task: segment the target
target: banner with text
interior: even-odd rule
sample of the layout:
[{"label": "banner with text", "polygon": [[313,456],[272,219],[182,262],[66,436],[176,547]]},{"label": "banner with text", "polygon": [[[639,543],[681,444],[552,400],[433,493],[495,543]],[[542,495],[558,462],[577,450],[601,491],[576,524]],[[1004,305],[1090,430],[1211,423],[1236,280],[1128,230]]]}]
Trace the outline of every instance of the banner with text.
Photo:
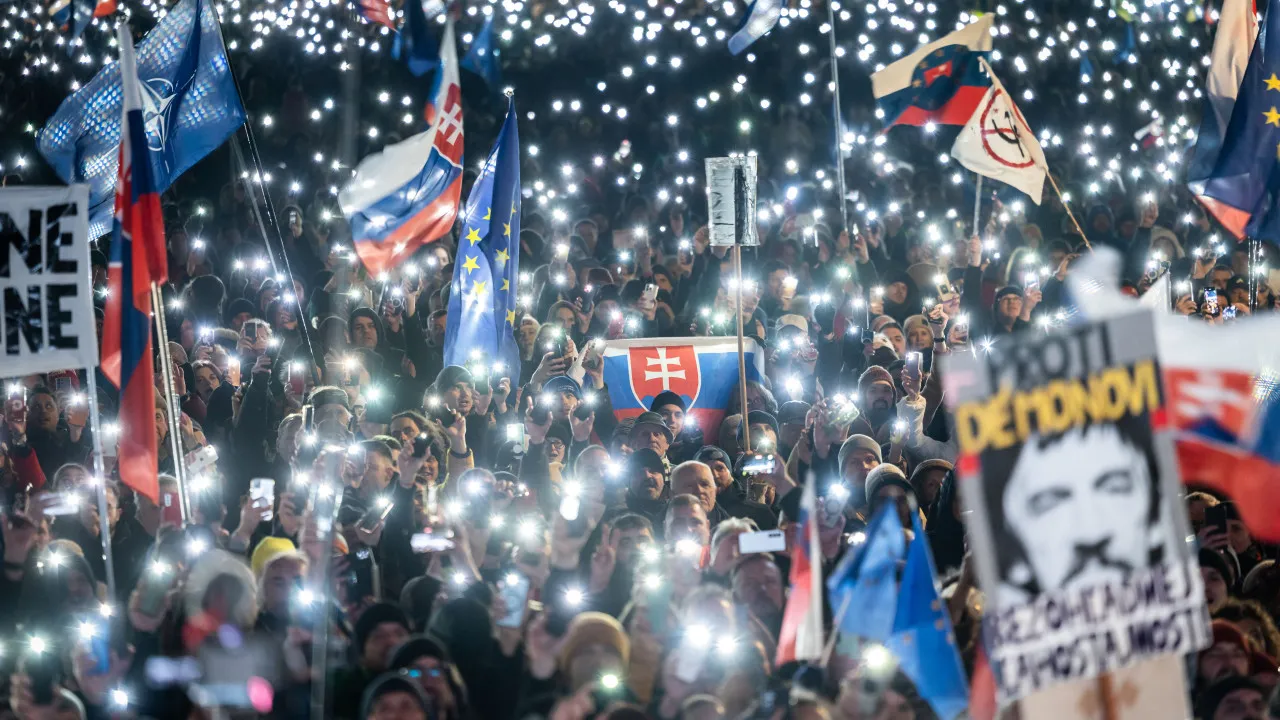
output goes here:
[{"label": "banner with text", "polygon": [[0,325],[3,375],[10,377],[63,369],[94,368],[98,363],[98,348],[90,275],[88,224],[88,188],[85,184],[66,187],[20,187],[0,189],[0,304],[4,308]]},{"label": "banner with text", "polygon": [[999,340],[986,353],[946,355],[945,380],[960,443],[959,471],[963,498],[972,515],[968,524],[981,583],[989,600],[983,631],[1001,701],[1006,703],[1063,682],[1090,678],[1161,655],[1195,651],[1208,644],[1209,630],[1197,560],[1187,550],[1188,521],[1177,499],[1179,480],[1149,312],[1141,312],[1051,333],[1029,332]]}]

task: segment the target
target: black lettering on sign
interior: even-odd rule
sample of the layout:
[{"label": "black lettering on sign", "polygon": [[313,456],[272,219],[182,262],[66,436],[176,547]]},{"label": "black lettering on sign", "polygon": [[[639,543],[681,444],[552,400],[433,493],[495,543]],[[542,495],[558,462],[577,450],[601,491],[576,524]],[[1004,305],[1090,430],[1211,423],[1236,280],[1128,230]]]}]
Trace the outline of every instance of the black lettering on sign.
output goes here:
[{"label": "black lettering on sign", "polygon": [[62,300],[66,298],[77,298],[79,287],[74,283],[52,284],[46,288],[46,309],[45,320],[48,326],[48,339],[50,347],[60,349],[79,349],[79,339],[77,335],[64,333],[64,328],[73,322],[73,314],[69,311],[62,308]]},{"label": "black lettering on sign", "polygon": [[18,221],[8,213],[0,213],[0,279],[13,276],[9,261],[14,250],[23,261],[30,274],[54,273],[78,273],[78,262],[68,254],[65,258],[63,253],[73,247],[75,234],[70,230],[63,231],[62,220],[77,218],[77,206],[73,203],[56,203],[45,209],[29,208],[25,230],[19,227]]},{"label": "black lettering on sign", "polygon": [[14,356],[24,354],[21,345],[25,339],[28,354],[42,351],[43,333],[41,321],[41,286],[34,285],[27,288],[25,300],[19,288],[8,287],[4,289],[3,306],[5,325],[5,351],[7,355]]},{"label": "black lettering on sign", "polygon": [[73,274],[78,272],[78,264],[73,257],[64,257],[63,252],[69,253],[74,243],[74,234],[69,230],[63,233],[61,222],[64,218],[69,219],[68,228],[72,218],[76,217],[76,205],[72,203],[59,203],[49,207],[46,212],[44,239],[45,243],[45,255],[48,272],[63,274]]}]

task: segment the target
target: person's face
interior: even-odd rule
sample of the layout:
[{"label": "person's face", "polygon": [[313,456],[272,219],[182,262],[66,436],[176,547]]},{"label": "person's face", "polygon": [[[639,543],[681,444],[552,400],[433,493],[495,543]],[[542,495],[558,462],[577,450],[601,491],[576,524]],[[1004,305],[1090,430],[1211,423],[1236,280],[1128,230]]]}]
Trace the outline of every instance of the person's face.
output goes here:
[{"label": "person's face", "polygon": [[85,610],[96,604],[95,588],[92,582],[81,572],[75,571],[66,573],[66,588],[69,605],[72,609]]},{"label": "person's face", "polygon": [[418,425],[411,417],[401,417],[392,421],[390,428],[390,435],[399,440],[403,446],[407,447],[422,433],[422,429]]},{"label": "person's face", "polygon": [[641,425],[634,428],[632,435],[633,440],[631,444],[635,449],[646,448],[651,449],[659,455],[665,457],[669,444],[666,435],[661,430],[649,425]]},{"label": "person's face", "polygon": [[778,447],[776,434],[774,432],[772,426],[764,423],[754,423],[748,426],[751,436],[753,449],[758,447],[761,452],[771,452]]},{"label": "person's face", "polygon": [[424,656],[416,659],[412,664],[413,669],[419,673],[417,680],[420,686],[440,709],[451,709],[455,706],[456,702],[447,678],[448,666],[438,658]]},{"label": "person's face", "polygon": [[362,663],[368,670],[379,673],[386,669],[390,651],[397,645],[408,637],[409,633],[401,624],[392,622],[383,622],[375,626],[366,639],[362,651]]},{"label": "person's face", "polygon": [[900,281],[889,284],[885,289],[885,293],[884,297],[891,302],[900,304],[906,302],[908,294],[908,288],[906,284]]},{"label": "person's face", "polygon": [[1249,296],[1248,289],[1243,287],[1233,287],[1228,294],[1230,303],[1236,303],[1248,305],[1249,301]]},{"label": "person's face", "polygon": [[526,321],[521,324],[517,340],[522,352],[528,353],[529,348],[533,347],[540,327],[532,321]]},{"label": "person's face", "polygon": [[653,500],[658,499],[662,494],[665,483],[662,473],[648,468],[637,468],[632,471],[630,487],[631,492],[636,496]]},{"label": "person's face", "polygon": [[882,330],[882,334],[888,339],[898,356],[901,357],[906,353],[906,339],[900,328],[894,327],[887,327]]},{"label": "person's face", "polygon": [[441,393],[441,399],[444,405],[450,409],[454,410],[465,416],[472,410],[472,388],[471,383],[465,380],[461,380]]},{"label": "person's face", "polygon": [[913,326],[907,338],[907,343],[912,350],[922,351],[932,346],[932,330],[926,325],[918,324]]},{"label": "person's face", "polygon": [[1227,530],[1228,540],[1232,550],[1238,554],[1244,553],[1253,543],[1252,539],[1244,523],[1235,519],[1229,519],[1227,523]]},{"label": "person's face", "polygon": [[1197,498],[1187,501],[1186,506],[1189,520],[1193,530],[1197,531],[1203,526],[1205,518],[1205,512],[1207,505],[1204,501]]},{"label": "person's face", "polygon": [[372,705],[367,720],[426,720],[427,716],[414,696],[407,692],[390,692],[380,695]]},{"label": "person's face", "polygon": [[656,410],[664,419],[674,436],[679,436],[683,429],[684,416],[684,412],[678,405],[670,404],[661,407]]},{"label": "person's face", "polygon": [[917,491],[918,501],[922,507],[927,507],[932,504],[940,488],[946,473],[943,469],[937,468],[926,471],[922,476],[918,484]]},{"label": "person's face", "polygon": [[767,291],[770,297],[779,298],[783,287],[783,283],[787,271],[780,269],[770,272],[766,279],[767,285]]},{"label": "person's face", "polygon": [[1266,700],[1261,692],[1252,688],[1241,688],[1228,693],[1219,704],[1213,716],[1206,720],[1265,720],[1268,716]]},{"label": "person's face", "polygon": [[842,476],[847,483],[855,487],[865,484],[866,475],[873,469],[880,464],[880,460],[870,450],[862,449],[854,449],[848,456],[841,470]]},{"label": "person's face", "polygon": [[372,319],[366,316],[357,317],[352,323],[351,328],[351,342],[354,347],[370,348],[371,349],[377,346],[378,340],[376,327]]},{"label": "person's face", "polygon": [[197,394],[206,399],[219,387],[221,383],[214,369],[209,367],[198,367],[194,373],[195,383]]},{"label": "person's face", "polygon": [[654,281],[658,288],[669,293],[673,292],[673,286],[669,277],[659,273],[654,276]]},{"label": "person's face", "polygon": [[617,562],[623,565],[629,565],[633,562],[640,551],[653,543],[653,537],[648,528],[641,527],[624,530],[613,530],[613,536],[617,549]]},{"label": "person's face", "polygon": [[717,490],[715,481],[711,470],[703,464],[681,470],[672,480],[672,495],[689,494],[696,496],[707,511],[711,511],[715,506]]},{"label": "person's face", "polygon": [[1092,224],[1094,230],[1101,233],[1105,233],[1111,229],[1111,221],[1109,217],[1103,213],[1098,213],[1094,218]]},{"label": "person's face", "polygon": [[[1145,522],[1134,522],[1135,512],[1144,518],[1151,502],[1151,480],[1143,453],[1127,443],[1113,426],[1095,426],[1086,431],[1074,430],[1043,450],[1035,437],[1024,446],[1004,495],[1003,506],[1008,527],[1028,546],[1037,549],[1028,559],[1041,589],[1057,589],[1079,584],[1086,586],[1125,580],[1133,569],[1147,565],[1149,531]],[[1045,528],[1060,528],[1063,535],[1053,541],[1032,543],[1032,539],[1045,539]]]},{"label": "person's face", "polygon": [[1201,679],[1211,683],[1228,677],[1248,675],[1249,659],[1247,650],[1234,642],[1217,642],[1208,649],[1201,653],[1198,666],[1198,674]]},{"label": "person's face", "polygon": [[715,483],[718,492],[726,490],[733,485],[734,481],[731,470],[722,460],[714,460],[709,463]]},{"label": "person's face", "polygon": [[189,320],[184,319],[180,327],[180,343],[184,349],[189,350],[194,347],[196,340],[196,330],[194,324]]},{"label": "person's face", "polygon": [[[368,452],[366,456],[366,470],[364,479],[367,487],[376,492],[380,492],[386,489],[390,484],[395,472],[395,466],[392,460],[377,452]],[[367,486],[370,482],[373,486]]]},{"label": "person's face", "polygon": [[669,543],[676,541],[683,537],[689,537],[697,541],[704,547],[709,544],[709,525],[704,507],[700,504],[692,507],[682,506],[673,508],[668,511],[666,520],[665,537]]},{"label": "person's face", "polygon": [[733,593],[736,602],[744,605],[758,618],[774,616],[781,612],[783,607],[783,584],[780,571],[772,561],[762,560],[754,560],[739,568],[733,579]]},{"label": "person's face", "polygon": [[422,485],[430,485],[435,483],[439,476],[439,462],[433,453],[428,452],[424,458],[424,462],[415,476],[415,483]]},{"label": "person's face", "polygon": [[443,345],[447,327],[447,315],[440,315],[430,319],[430,333],[429,340],[433,346],[438,347]]},{"label": "person's face", "polygon": [[895,398],[895,391],[893,386],[887,382],[876,382],[869,385],[866,390],[864,401],[868,409],[882,413],[887,412],[892,408]]},{"label": "person's face", "polygon": [[569,667],[570,686],[575,691],[585,685],[594,681],[606,672],[619,673],[622,669],[621,659],[617,652],[612,646],[602,643],[593,643],[587,644],[576,651],[570,660]]},{"label": "person's face", "polygon": [[574,470],[582,481],[599,484],[603,483],[609,471],[610,459],[609,454],[598,447],[589,451],[585,451],[580,455],[575,463]]},{"label": "person's face", "polygon": [[276,327],[281,329],[294,330],[297,326],[297,320],[296,316],[291,308],[284,306],[280,306],[277,310],[273,319]]},{"label": "person's face", "polygon": [[251,313],[243,312],[236,315],[232,320],[232,329],[240,333],[244,323],[253,317]]},{"label": "person's face", "polygon": [[1225,292],[1227,282],[1232,276],[1232,271],[1225,269],[1215,269],[1210,274],[1210,285],[1215,288],[1220,292]]},{"label": "person's face", "polygon": [[56,399],[51,395],[43,393],[39,393],[28,396],[28,412],[29,422],[35,427],[51,432],[56,429],[59,418],[59,408]]},{"label": "person's face", "polygon": [[154,424],[157,440],[162,442],[167,436],[168,432],[167,421],[165,415],[161,410],[157,409],[154,415]]},{"label": "person's face", "polygon": [[997,305],[997,311],[1002,318],[1008,320],[1017,318],[1021,313],[1023,302],[1021,296],[1016,294],[1011,293],[1002,296]]},{"label": "person's face", "polygon": [[557,420],[562,421],[567,421],[568,417],[575,411],[580,402],[577,396],[571,391],[566,390],[559,393],[559,403],[554,409],[554,414]]},{"label": "person's face", "polygon": [[[82,526],[96,537],[100,531],[100,526],[97,502],[84,502],[80,504],[79,518]],[[114,528],[119,518],[120,512],[115,490],[108,488],[106,492],[106,497],[109,517],[108,534]]]},{"label": "person's face", "polygon": [[279,617],[285,617],[288,610],[290,593],[297,585],[303,575],[303,565],[295,558],[284,558],[274,561],[267,569],[263,584],[264,591],[263,605],[266,610]]},{"label": "person's face", "polygon": [[562,463],[565,461],[566,447],[563,441],[559,438],[549,438],[547,441],[547,457],[550,462]]},{"label": "person's face", "polygon": [[573,328],[576,318],[572,309],[562,307],[556,311],[555,319],[558,325],[565,331],[569,331]]}]

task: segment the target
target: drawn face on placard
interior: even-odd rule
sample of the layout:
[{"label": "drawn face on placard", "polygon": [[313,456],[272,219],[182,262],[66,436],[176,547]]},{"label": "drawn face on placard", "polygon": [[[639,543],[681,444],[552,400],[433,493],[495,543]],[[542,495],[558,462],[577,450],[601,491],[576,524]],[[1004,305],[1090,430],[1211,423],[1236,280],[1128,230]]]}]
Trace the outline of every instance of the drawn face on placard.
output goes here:
[{"label": "drawn face on placard", "polygon": [[1111,424],[1073,429],[1055,438],[1030,437],[1022,447],[1002,496],[1002,509],[1006,527],[1019,541],[1025,553],[1024,562],[1010,565],[1004,581],[1008,585],[1045,590],[1095,586],[1123,581],[1134,571],[1150,565],[1153,539],[1158,546],[1167,533],[1157,527],[1160,516],[1154,510],[1159,493],[1151,469],[1149,450]]}]

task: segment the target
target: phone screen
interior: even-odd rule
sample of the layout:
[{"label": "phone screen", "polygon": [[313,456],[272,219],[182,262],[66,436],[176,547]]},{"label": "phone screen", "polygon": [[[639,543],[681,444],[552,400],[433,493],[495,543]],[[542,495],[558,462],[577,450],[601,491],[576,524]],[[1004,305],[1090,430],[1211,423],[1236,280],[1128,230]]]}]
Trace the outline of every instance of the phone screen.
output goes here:
[{"label": "phone screen", "polygon": [[524,618],[530,586],[530,579],[522,573],[510,570],[499,584],[499,591],[507,614],[497,620],[495,624],[499,627],[513,628],[520,627]]},{"label": "phone screen", "polygon": [[161,520],[163,524],[168,524],[178,527],[182,527],[182,511],[179,497],[177,493],[172,491],[163,491],[160,495],[160,500]]}]

